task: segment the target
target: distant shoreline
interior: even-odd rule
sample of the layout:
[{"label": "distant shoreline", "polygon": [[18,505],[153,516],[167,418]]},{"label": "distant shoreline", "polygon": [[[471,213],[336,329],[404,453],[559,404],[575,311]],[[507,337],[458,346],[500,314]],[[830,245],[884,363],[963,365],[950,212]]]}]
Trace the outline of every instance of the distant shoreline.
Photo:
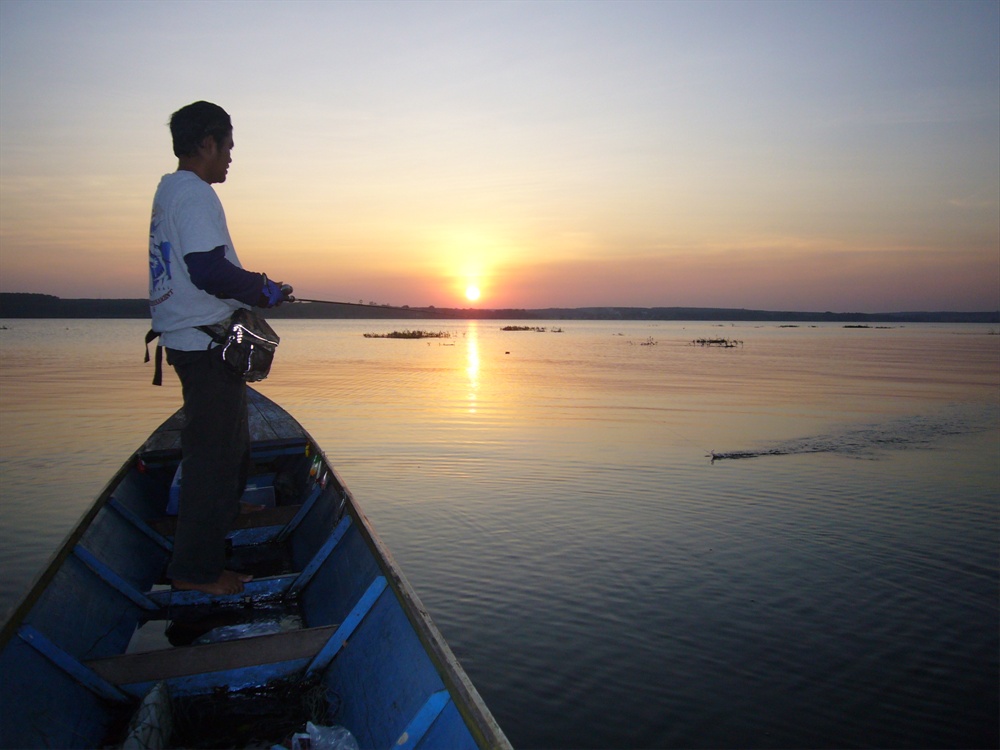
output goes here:
[{"label": "distant shoreline", "polygon": [[[525,320],[746,321],[889,323],[1000,323],[1000,311],[966,312],[944,311],[916,311],[875,313],[841,312],[776,311],[727,308],[604,306],[600,307],[521,309],[447,308],[428,307],[424,308],[348,303],[295,303],[268,311],[267,317],[278,319],[466,319]],[[54,318],[58,319],[95,318],[149,319],[147,299],[64,299],[51,295],[31,293],[0,293],[0,318]]]}]

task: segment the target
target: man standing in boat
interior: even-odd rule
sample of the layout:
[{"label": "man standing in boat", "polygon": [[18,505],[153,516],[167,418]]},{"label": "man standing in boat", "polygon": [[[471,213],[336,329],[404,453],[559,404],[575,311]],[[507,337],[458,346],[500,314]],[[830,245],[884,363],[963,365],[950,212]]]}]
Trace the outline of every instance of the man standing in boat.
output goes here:
[{"label": "man standing in boat", "polygon": [[225,568],[226,536],[236,518],[249,469],[250,449],[246,383],[227,372],[210,336],[197,327],[224,323],[238,307],[274,307],[289,299],[282,286],[269,280],[266,275],[243,270],[230,237],[223,208],[212,184],[225,182],[234,144],[231,117],[216,104],[200,101],[179,109],[169,120],[174,153],[179,159],[177,171],[163,176],[154,196],[149,242],[150,300],[152,326],[181,382],[186,420],[181,436],[183,466],[178,517],[173,554],[167,573],[175,588],[221,595],[240,593],[251,577]]}]

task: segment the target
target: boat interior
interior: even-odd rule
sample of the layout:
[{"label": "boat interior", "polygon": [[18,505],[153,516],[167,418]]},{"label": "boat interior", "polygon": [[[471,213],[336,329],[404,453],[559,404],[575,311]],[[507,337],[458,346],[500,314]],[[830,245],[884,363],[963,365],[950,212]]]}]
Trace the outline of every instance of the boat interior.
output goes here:
[{"label": "boat interior", "polygon": [[252,411],[253,469],[238,522],[230,534],[230,569],[254,575],[242,594],[221,597],[173,589],[164,578],[177,519],[167,512],[176,497],[181,460],[177,424],[165,423],[117,474],[5,627],[1,664],[7,685],[3,711],[4,745],[79,747],[124,743],[140,735],[139,746],[150,746],[146,735],[169,725],[168,747],[267,747],[284,742],[305,722],[346,727],[362,747],[461,748],[493,745],[500,732],[435,627],[336,473],[297,423],[266,400],[256,400]]}]

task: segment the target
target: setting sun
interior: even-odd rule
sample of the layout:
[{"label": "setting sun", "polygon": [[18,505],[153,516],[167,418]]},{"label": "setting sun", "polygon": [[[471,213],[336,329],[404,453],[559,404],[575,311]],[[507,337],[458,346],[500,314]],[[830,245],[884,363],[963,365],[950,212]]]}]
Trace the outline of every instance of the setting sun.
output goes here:
[{"label": "setting sun", "polygon": [[465,293],[466,297],[469,301],[475,301],[479,299],[480,295],[480,291],[478,287],[470,285],[466,289]]}]

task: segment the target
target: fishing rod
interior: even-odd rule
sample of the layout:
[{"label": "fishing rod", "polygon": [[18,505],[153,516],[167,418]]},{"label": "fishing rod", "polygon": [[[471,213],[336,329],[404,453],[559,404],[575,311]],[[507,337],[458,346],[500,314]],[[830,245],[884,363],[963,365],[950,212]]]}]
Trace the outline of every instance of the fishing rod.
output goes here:
[{"label": "fishing rod", "polygon": [[300,302],[304,303],[336,305],[395,310],[411,313],[413,312],[438,316],[449,316],[447,312],[442,311],[431,308],[419,308],[395,306],[386,304],[381,305],[361,302],[351,302],[327,300],[311,299],[303,298],[292,296],[293,288],[287,284],[283,284],[280,288],[285,297],[287,302],[291,303]]}]

